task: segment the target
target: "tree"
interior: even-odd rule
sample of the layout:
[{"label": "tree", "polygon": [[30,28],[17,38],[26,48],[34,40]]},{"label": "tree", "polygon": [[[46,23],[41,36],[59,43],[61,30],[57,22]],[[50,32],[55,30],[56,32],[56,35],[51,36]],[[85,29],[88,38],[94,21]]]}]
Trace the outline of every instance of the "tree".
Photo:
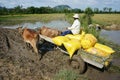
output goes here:
[{"label": "tree", "polygon": [[104,7],[103,10],[103,12],[106,12],[107,8],[108,7]]},{"label": "tree", "polygon": [[94,13],[99,13],[99,9],[98,8],[94,8]]},{"label": "tree", "polygon": [[34,14],[35,12],[35,8],[32,6],[27,8],[27,13],[30,14]]},{"label": "tree", "polygon": [[21,6],[17,5],[19,6],[14,7],[14,13],[17,14],[23,13],[22,12],[22,6]]},{"label": "tree", "polygon": [[89,7],[87,8],[86,8],[84,13],[86,14],[83,16],[84,21],[85,19],[86,25],[88,25],[92,23],[92,18],[90,17],[94,16],[94,14],[93,10]]},{"label": "tree", "polygon": [[81,13],[83,11],[80,9],[76,8],[72,10],[74,13]]},{"label": "tree", "polygon": [[1,7],[0,10],[0,15],[4,15],[8,14],[8,9],[5,7]]},{"label": "tree", "polygon": [[111,13],[112,9],[113,8],[107,8],[109,9],[109,13]]}]

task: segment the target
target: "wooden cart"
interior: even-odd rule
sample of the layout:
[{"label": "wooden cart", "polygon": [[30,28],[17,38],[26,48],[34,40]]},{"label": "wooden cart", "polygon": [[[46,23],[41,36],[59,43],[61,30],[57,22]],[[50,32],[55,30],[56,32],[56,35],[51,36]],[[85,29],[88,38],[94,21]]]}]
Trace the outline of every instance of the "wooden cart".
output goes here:
[{"label": "wooden cart", "polygon": [[[69,63],[70,67],[79,73],[84,73],[85,72],[87,68],[87,64],[90,64],[98,68],[103,69],[107,68],[109,65],[112,59],[112,57],[111,56],[105,57],[95,56],[97,55],[91,54],[87,52],[82,49],[80,49],[78,50],[77,51],[73,56],[72,59],[67,60],[69,61]],[[48,42],[49,42],[54,44],[51,38],[47,37],[48,36],[39,35],[40,37],[41,38]],[[65,50],[66,49],[62,47],[64,46],[58,46],[57,48],[62,52],[66,54],[67,54],[69,53]]]}]

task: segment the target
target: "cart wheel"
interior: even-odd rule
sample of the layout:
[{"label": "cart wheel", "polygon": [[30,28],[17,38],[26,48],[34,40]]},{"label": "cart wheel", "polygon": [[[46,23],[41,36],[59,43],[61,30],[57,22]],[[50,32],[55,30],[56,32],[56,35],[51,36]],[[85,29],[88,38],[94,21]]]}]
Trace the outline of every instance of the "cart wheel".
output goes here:
[{"label": "cart wheel", "polygon": [[87,67],[86,63],[84,62],[80,56],[81,55],[74,55],[72,59],[68,59],[70,60],[68,62],[71,69],[80,74],[82,74],[86,71]]}]

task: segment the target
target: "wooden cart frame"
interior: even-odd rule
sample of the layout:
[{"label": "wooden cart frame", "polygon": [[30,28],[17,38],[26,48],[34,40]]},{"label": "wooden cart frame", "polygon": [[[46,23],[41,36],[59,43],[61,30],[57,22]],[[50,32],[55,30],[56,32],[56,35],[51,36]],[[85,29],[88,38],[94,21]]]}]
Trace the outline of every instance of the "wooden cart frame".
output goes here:
[{"label": "wooden cart frame", "polygon": [[[93,54],[91,54],[87,52],[83,51],[85,50],[80,49],[76,51],[78,52],[72,56],[74,57],[72,57],[72,58],[67,61],[69,61],[69,65],[76,71],[79,73],[84,73],[86,70],[87,64],[86,66],[87,63],[92,65],[98,68],[103,69],[108,67],[112,59],[111,56],[105,57],[105,58],[97,56]],[[48,37],[43,35],[39,35],[40,37],[41,38],[48,42],[53,43],[54,45],[54,43],[51,38]],[[57,49],[58,49],[62,52],[66,54],[68,54],[68,52],[60,47],[58,45]]]}]

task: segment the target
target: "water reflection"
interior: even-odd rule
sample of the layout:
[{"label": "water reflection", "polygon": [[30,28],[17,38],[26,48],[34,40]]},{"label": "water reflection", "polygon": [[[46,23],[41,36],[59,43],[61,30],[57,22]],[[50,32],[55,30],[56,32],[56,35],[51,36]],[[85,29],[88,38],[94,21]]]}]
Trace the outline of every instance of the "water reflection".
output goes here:
[{"label": "water reflection", "polygon": [[27,27],[32,29],[39,28],[43,26],[48,26],[46,27],[54,28],[60,30],[62,30],[71,25],[66,21],[62,20],[63,21],[59,20],[55,20],[57,21],[52,21],[48,23],[39,22],[31,23],[23,23],[18,25],[10,26],[4,26],[4,28],[12,28],[12,29],[16,28],[20,26]]},{"label": "water reflection", "polygon": [[120,45],[120,31],[110,30],[101,30],[101,34],[100,35],[106,39],[111,41],[115,43]]}]

